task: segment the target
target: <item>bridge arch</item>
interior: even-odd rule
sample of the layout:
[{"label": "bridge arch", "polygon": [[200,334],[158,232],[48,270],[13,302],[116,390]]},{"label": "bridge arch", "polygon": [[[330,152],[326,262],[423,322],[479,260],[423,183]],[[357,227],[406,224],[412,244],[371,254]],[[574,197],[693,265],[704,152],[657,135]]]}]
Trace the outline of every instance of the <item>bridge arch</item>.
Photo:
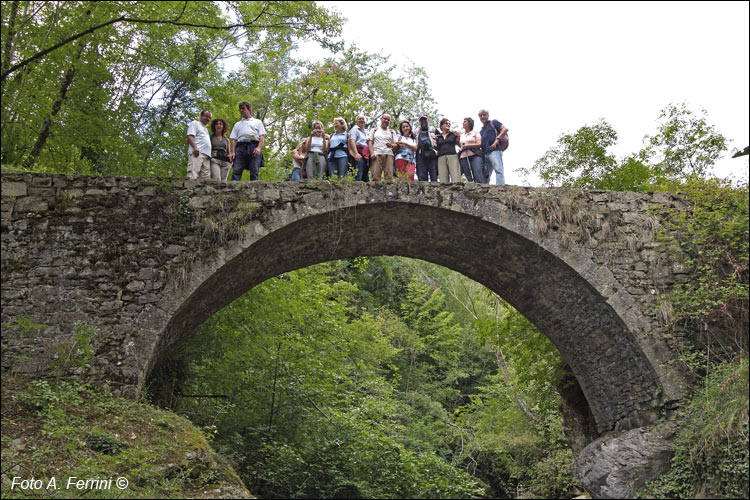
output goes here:
[{"label": "bridge arch", "polygon": [[[454,209],[395,200],[359,205],[344,206],[314,214],[296,211],[297,219],[277,215],[278,222],[264,225],[271,230],[218,265],[191,271],[198,277],[161,333],[146,373],[157,364],[170,345],[186,332],[192,332],[213,314],[258,284],[273,276],[326,261],[380,255],[417,258],[447,267],[481,283],[505,299],[538,327],[557,347],[577,378],[595,418],[599,432],[634,428],[650,423],[655,419],[654,409],[662,389],[658,373],[632,332],[643,327],[638,318],[618,300],[609,301],[619,286],[613,275],[598,268],[585,250],[561,248],[557,241],[541,239],[523,215],[509,214],[512,220],[501,226],[481,216]],[[592,284],[581,271],[597,278]],[[545,248],[545,244],[552,246],[558,255]]]}]

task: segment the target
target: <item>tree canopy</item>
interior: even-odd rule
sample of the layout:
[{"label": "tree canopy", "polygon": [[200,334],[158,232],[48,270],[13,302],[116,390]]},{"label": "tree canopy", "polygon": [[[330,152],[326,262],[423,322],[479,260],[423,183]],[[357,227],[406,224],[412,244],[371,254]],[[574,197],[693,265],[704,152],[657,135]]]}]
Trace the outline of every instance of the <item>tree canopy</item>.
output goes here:
[{"label": "tree canopy", "polygon": [[652,136],[646,135],[642,149],[619,160],[608,150],[617,143],[618,136],[613,127],[603,119],[592,125],[584,125],[575,132],[560,135],[556,146],[551,148],[535,162],[531,169],[521,169],[526,177],[533,172],[539,175],[545,185],[551,185],[586,188],[642,191],[672,181],[678,181],[690,176],[706,177],[715,163],[726,149],[726,138],[718,132],[714,126],[709,124],[704,109],[697,113],[689,109],[686,103],[675,104],[671,103],[660,112],[657,123],[657,133]]},{"label": "tree canopy", "polygon": [[[212,109],[214,117],[222,117],[231,125],[240,118],[237,108],[238,101],[249,101],[268,129],[265,178],[279,180],[286,176],[288,152],[315,118],[329,123],[339,115],[351,120],[362,111],[373,119],[384,112],[409,117],[436,112],[423,69],[414,66],[399,73],[384,57],[347,47],[339,40],[343,18],[314,2],[272,1],[61,2],[2,1],[2,146],[0,158],[4,169],[89,174],[143,176],[184,176],[186,156],[185,129],[202,109]],[[332,53],[322,61],[301,60],[294,50],[304,43],[312,43]],[[230,72],[226,66],[230,63],[241,68]]]}]

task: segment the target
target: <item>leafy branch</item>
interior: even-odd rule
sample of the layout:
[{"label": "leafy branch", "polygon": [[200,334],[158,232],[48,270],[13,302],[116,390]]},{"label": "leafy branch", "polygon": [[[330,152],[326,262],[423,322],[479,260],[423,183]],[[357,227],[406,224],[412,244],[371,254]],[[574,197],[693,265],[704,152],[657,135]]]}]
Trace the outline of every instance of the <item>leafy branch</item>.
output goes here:
[{"label": "leafy branch", "polygon": [[0,78],[0,83],[4,83],[10,75],[19,70],[80,38],[112,25],[120,23],[159,24],[188,28],[194,28],[229,31],[239,28],[250,28],[266,30],[291,27],[305,30],[306,24],[301,21],[266,23],[268,24],[256,24],[261,17],[267,12],[268,4],[252,20],[240,23],[217,25],[181,21],[188,3],[186,1],[182,11],[175,19],[145,19],[133,18],[123,15],[91,27],[68,37],[57,43],[38,52],[32,56],[17,63],[4,70]]}]

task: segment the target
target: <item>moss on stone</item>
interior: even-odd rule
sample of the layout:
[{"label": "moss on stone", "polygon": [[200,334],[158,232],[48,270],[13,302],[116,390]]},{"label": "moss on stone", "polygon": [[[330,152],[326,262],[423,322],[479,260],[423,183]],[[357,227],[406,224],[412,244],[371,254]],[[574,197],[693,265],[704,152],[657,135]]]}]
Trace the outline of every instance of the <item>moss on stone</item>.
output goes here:
[{"label": "moss on stone", "polygon": [[[104,498],[252,498],[227,460],[214,452],[203,434],[184,418],[141,402],[112,396],[107,390],[65,381],[56,384],[43,380],[24,380],[2,376],[2,469],[9,480],[2,481],[2,498],[25,498],[31,496],[42,496],[50,498],[77,498],[86,494]],[[69,476],[81,479],[113,479],[112,486],[101,489],[66,489]],[[43,489],[25,490],[12,486],[12,477],[42,479]],[[115,485],[116,478],[126,478],[127,486],[121,489]],[[46,488],[53,477],[57,488]]]}]

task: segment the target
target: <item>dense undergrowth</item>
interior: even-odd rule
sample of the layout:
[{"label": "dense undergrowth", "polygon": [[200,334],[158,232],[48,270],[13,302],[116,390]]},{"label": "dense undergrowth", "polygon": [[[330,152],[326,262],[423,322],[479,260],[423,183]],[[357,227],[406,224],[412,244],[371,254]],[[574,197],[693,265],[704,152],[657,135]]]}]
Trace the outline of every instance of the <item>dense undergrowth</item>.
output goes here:
[{"label": "dense undergrowth", "polygon": [[648,485],[641,494],[641,498],[748,498],[749,459],[748,422],[748,358],[744,357],[740,361],[722,364],[706,378],[705,383],[679,415],[681,425],[675,439],[670,471]]},{"label": "dense undergrowth", "polygon": [[251,498],[227,460],[214,453],[203,434],[184,418],[137,401],[112,396],[108,391],[68,381],[25,380],[3,375],[2,381],[2,498],[176,498]]},{"label": "dense undergrowth", "polygon": [[749,493],[748,392],[748,305],[750,219],[749,215],[748,184],[733,187],[729,182],[716,179],[691,178],[686,181],[669,186],[672,191],[679,193],[688,204],[689,211],[674,213],[667,226],[677,237],[663,235],[662,240],[669,245],[692,278],[689,282],[676,285],[669,295],[670,331],[683,333],[672,337],[673,345],[680,353],[680,360],[697,381],[695,393],[683,406],[676,418],[679,424],[670,471],[651,483],[643,493],[644,497],[673,498],[747,498]]},{"label": "dense undergrowth", "polygon": [[324,264],[282,275],[258,286],[220,312],[172,351],[172,356],[152,380],[151,397],[214,432],[217,450],[232,460],[249,490],[263,498],[336,498],[340,496],[378,498],[564,497],[579,486],[572,474],[573,457],[562,434],[556,388],[560,375],[561,358],[553,345],[524,318],[480,285],[438,266],[402,258],[373,258]]}]

